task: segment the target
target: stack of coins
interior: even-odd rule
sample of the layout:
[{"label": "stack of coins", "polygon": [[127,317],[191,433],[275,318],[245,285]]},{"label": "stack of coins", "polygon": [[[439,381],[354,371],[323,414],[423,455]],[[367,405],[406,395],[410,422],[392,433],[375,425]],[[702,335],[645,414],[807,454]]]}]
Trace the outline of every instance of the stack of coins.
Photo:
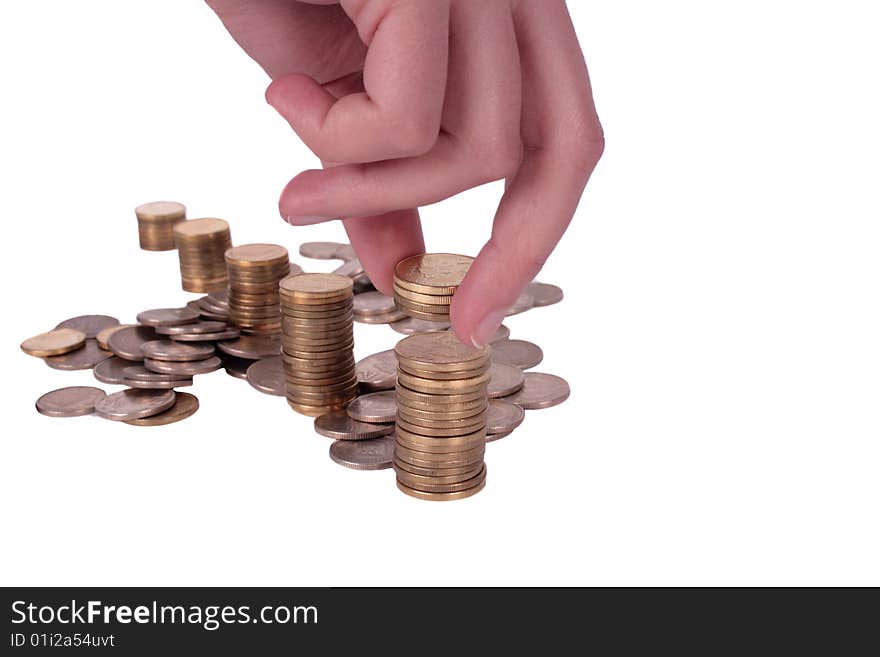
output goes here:
[{"label": "stack of coins", "polygon": [[486,468],[483,458],[486,440],[486,418],[490,359],[488,349],[471,347],[462,343],[450,332],[417,333],[401,340],[395,347],[398,364],[396,395],[397,400],[396,437],[394,461],[398,489],[411,496],[429,500],[450,500],[468,497],[478,492],[485,486]]},{"label": "stack of coins", "polygon": [[173,250],[175,246],[173,231],[174,226],[186,220],[186,207],[180,203],[167,201],[157,201],[138,206],[135,210],[138,226],[140,248],[149,251],[162,251]]},{"label": "stack of coins", "polygon": [[357,395],[357,378],[353,353],[353,296],[351,279],[343,275],[314,273],[290,276],[281,281],[280,290],[283,312],[282,357],[285,365],[287,401],[294,410],[309,416],[319,416],[331,410],[342,408]]},{"label": "stack of coins", "polygon": [[229,224],[224,219],[210,218],[192,219],[174,226],[174,241],[178,250],[182,285],[184,290],[192,292],[207,292],[226,289],[227,283],[227,274],[224,254],[231,245],[231,236]]},{"label": "stack of coins", "polygon": [[228,301],[229,324],[241,329],[242,333],[254,335],[267,335],[276,334],[281,331],[281,309],[279,293],[279,282],[290,273],[290,264],[288,251],[282,246],[271,244],[249,244],[231,248],[225,254],[229,280]]},{"label": "stack of coins", "polygon": [[448,321],[452,297],[468,270],[473,259],[463,255],[439,253],[441,254],[423,254],[409,257],[399,262],[395,267],[393,285],[394,299],[399,309],[411,317],[434,322]]}]

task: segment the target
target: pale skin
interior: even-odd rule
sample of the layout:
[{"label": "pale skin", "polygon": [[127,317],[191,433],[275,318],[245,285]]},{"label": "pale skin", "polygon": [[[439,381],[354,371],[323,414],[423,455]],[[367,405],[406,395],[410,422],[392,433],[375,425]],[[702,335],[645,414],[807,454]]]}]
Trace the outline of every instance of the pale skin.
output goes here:
[{"label": "pale skin", "polygon": [[380,291],[391,295],[394,264],[405,257],[426,251],[417,208],[488,182],[505,179],[505,190],[495,215],[490,236],[455,295],[451,309],[452,328],[462,341],[485,346],[522,290],[535,277],[569,225],[590,176],[604,149],[604,139],[593,101],[588,72],[564,0],[207,0],[236,41],[273,78],[265,97],[322,162],[325,168],[300,172],[283,190],[279,203],[281,215],[294,226],[341,219],[364,268]]}]

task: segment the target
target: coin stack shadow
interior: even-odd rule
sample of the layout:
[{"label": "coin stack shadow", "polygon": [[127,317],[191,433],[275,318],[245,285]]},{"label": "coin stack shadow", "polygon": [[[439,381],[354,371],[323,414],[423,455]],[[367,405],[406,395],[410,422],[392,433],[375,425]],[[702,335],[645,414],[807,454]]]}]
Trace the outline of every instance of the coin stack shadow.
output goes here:
[{"label": "coin stack shadow", "polygon": [[271,244],[249,244],[230,248],[225,254],[229,283],[228,294],[229,324],[241,329],[241,333],[253,335],[269,335],[281,333],[281,308],[278,283],[290,273],[291,269],[288,251],[282,246]]},{"label": "coin stack shadow", "polygon": [[287,399],[290,406],[299,413],[315,417],[334,409],[342,408],[357,395],[357,380],[353,350],[353,296],[351,279],[343,275],[310,273],[290,276],[281,281],[280,288],[283,317],[282,356],[285,366]]},{"label": "coin stack shadow", "polygon": [[398,363],[396,392],[397,406],[394,463],[398,489],[411,496],[429,500],[453,500],[468,497],[480,491],[485,486],[486,468],[483,460],[486,438],[486,416],[490,359],[488,350],[464,345],[450,332],[417,333],[401,340],[395,347]]},{"label": "coin stack shadow", "polygon": [[435,322],[448,321],[452,298],[473,260],[471,257],[457,254],[437,253],[412,256],[399,262],[394,268],[393,293],[397,307],[409,317]]},{"label": "coin stack shadow", "polygon": [[216,218],[201,218],[187,221],[176,225],[173,232],[174,242],[178,249],[182,287],[185,291],[201,293],[222,290],[227,287],[227,272],[224,254],[232,245],[229,223],[224,220]]},{"label": "coin stack shadow", "polygon": [[186,207],[180,203],[167,201],[158,201],[140,205],[135,210],[138,225],[139,243],[141,249],[151,251],[166,251],[175,249],[173,230],[176,224],[184,222],[186,218]]}]

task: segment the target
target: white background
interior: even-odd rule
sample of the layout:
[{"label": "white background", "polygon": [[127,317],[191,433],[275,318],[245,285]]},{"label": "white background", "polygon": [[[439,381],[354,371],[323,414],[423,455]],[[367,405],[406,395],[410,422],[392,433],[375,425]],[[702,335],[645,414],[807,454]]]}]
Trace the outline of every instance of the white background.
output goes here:
[{"label": "white background", "polygon": [[[514,336],[541,343],[547,356],[538,369],[566,377],[574,393],[566,405],[532,413],[513,435],[488,446],[489,481],[485,491],[466,501],[434,505],[398,493],[392,471],[361,473],[341,468],[327,458],[328,441],[285,405],[220,372],[196,380],[202,409],[189,421],[146,430],[92,418],[50,419],[34,412],[34,399],[52,388],[93,383],[90,372],[59,373],[18,351],[21,340],[75,314],[108,313],[130,322],[140,309],[181,304],[195,296],[180,291],[175,254],[139,251],[133,207],[158,198],[182,200],[192,216],[221,216],[231,221],[234,242],[271,241],[295,248],[306,240],[344,239],[340,225],[290,228],[277,217],[276,197],[290,176],[317,163],[262,98],[268,81],[201,2],[106,2],[3,3],[0,9],[2,220],[3,424],[0,461],[0,583],[9,585],[826,584],[880,584],[878,506],[880,356],[877,71],[880,53],[873,20],[863,2],[572,2],[572,12],[588,61],[609,145],[571,228],[539,278],[565,287],[565,302],[507,320]],[[429,249],[475,253],[486,238],[500,188],[492,184],[424,210]],[[357,325],[357,357],[392,346],[398,336],[388,328]],[[332,265],[305,261],[314,271]]]}]

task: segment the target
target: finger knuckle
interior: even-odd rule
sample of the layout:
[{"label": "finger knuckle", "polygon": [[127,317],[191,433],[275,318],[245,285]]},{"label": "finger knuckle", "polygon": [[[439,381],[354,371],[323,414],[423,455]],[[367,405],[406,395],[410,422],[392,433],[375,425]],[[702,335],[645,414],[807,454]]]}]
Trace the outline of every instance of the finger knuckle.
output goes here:
[{"label": "finger knuckle", "polygon": [[603,154],[605,147],[605,141],[603,129],[597,118],[582,118],[572,123],[569,137],[560,146],[561,154],[568,166],[588,176],[593,170]]}]

